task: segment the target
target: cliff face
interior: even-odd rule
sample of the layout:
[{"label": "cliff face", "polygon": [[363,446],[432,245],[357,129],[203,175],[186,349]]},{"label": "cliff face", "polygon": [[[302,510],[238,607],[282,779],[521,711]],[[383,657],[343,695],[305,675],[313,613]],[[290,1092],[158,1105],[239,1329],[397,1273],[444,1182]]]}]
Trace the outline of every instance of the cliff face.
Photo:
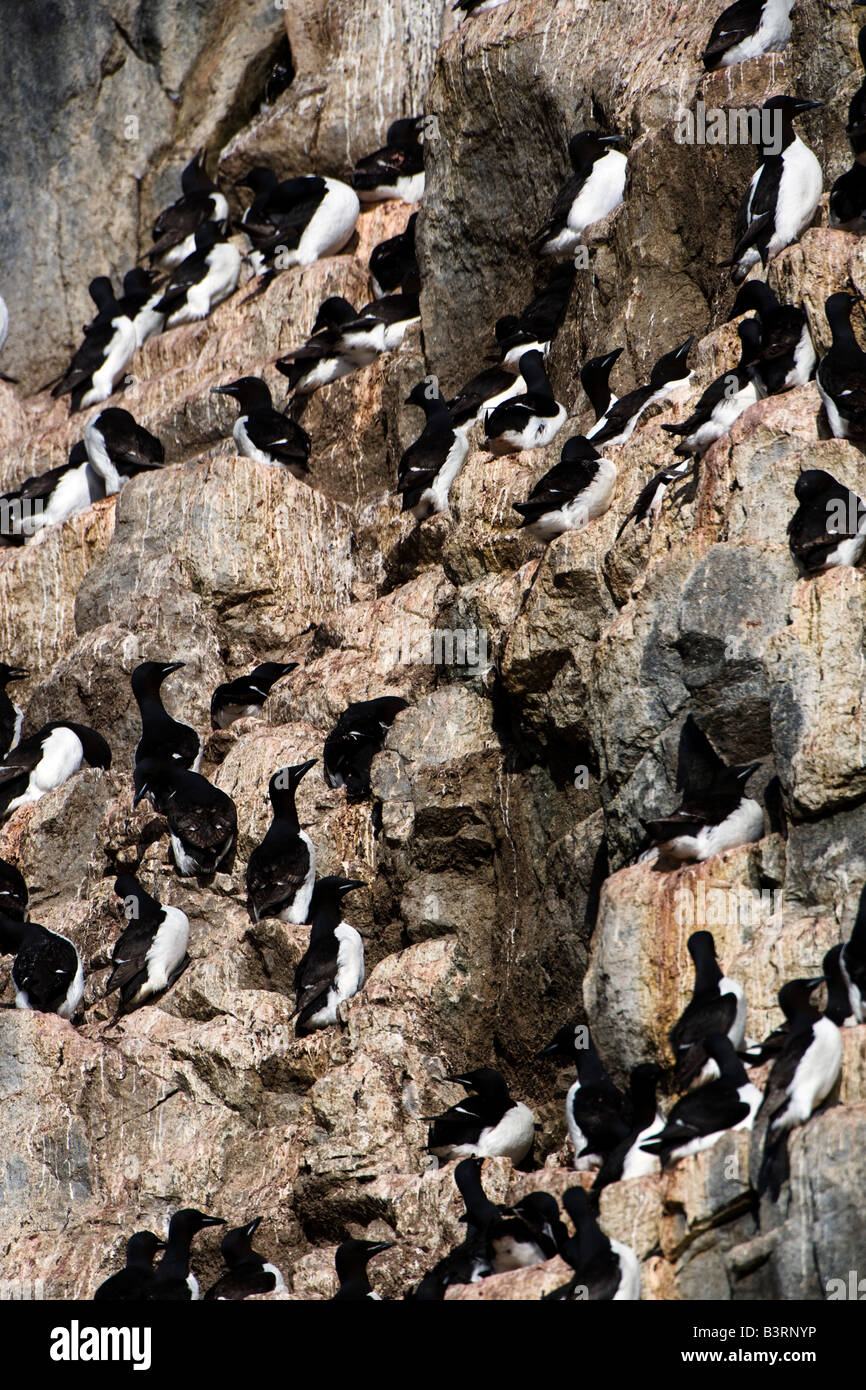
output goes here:
[{"label": "cliff face", "polygon": [[[748,106],[788,89],[826,102],[803,126],[830,183],[845,167],[844,108],[860,80],[853,7],[804,0],[789,50],[707,78],[698,64],[706,19],[670,0],[516,0],[457,29],[437,0],[306,0],[281,13],[263,5],[171,6],[187,58],[156,21],[145,44],[136,5],[101,7],[98,30],[125,61],[102,82],[155,83],[140,209],[112,195],[131,169],[118,144],[101,161],[94,195],[74,159],[51,174],[90,220],[75,257],[53,232],[54,263],[30,261],[32,319],[15,275],[8,366],[35,383],[70,344],[51,328],[49,351],[29,331],[62,277],[70,325],[79,324],[89,275],[128,264],[181,148],[219,137],[227,177],[255,162],[339,174],[402,112],[429,113],[427,192],[419,225],[424,327],[395,354],[318,392],[302,417],[314,441],[309,485],[232,452],[232,407],[209,387],[257,371],[283,395],[273,358],[305,337],[326,294],[366,300],[369,250],[404,226],[412,209],[391,203],[365,210],[346,254],[282,275],[257,299],[242,289],[207,320],[147,342],[122,403],[163,441],[171,464],[19,551],[0,550],[0,653],[27,668],[25,735],[52,717],[82,720],[112,742],[112,772],[87,771],[3,825],[0,854],[22,865],[35,919],[71,935],[89,964],[86,1023],[0,1010],[0,1235],[5,1277],[41,1278],[50,1297],[86,1296],[117,1261],[126,1235],[190,1204],[237,1222],[262,1214],[258,1246],[284,1270],[293,1298],[325,1297],[334,1289],[333,1247],[348,1232],[399,1241],[375,1266],[382,1296],[399,1297],[461,1234],[452,1171],[428,1169],[425,1117],[457,1098],[446,1073],[491,1062],[538,1115],[541,1172],[517,1175],[503,1159],[484,1166],[493,1200],[572,1184],[561,1110],[567,1081],[531,1059],[566,1018],[586,1019],[618,1080],[639,1060],[667,1061],[666,1034],[692,989],[685,940],[695,925],[712,928],[726,972],[746,984],[751,1037],[777,1024],[776,990],[791,975],[816,973],[825,948],[848,935],[866,872],[866,775],[863,768],[864,576],[854,569],[798,580],[785,538],[800,469],[825,468],[863,495],[861,451],[827,436],[814,383],[755,405],[705,457],[696,482],[666,504],[654,529],[617,530],[643,483],[672,456],[661,422],[685,418],[683,399],[648,417],[619,455],[617,501],[603,520],[541,548],[516,532],[512,507],[591,420],[576,372],[587,356],[622,344],[617,393],[632,387],[658,355],[694,332],[695,394],[737,357],[724,260],[754,151],[677,144],[675,119],[694,104]],[[839,1095],[791,1140],[791,1186],[756,1228],[748,1188],[748,1136],[733,1135],[664,1176],[617,1184],[602,1195],[602,1225],[639,1253],[646,1298],[824,1298],[827,1281],[857,1269],[865,1243],[866,1067],[861,1029],[847,1029]],[[574,417],[549,451],[498,459],[471,451],[445,514],[416,526],[391,495],[398,456],[420,427],[405,392],[430,372],[449,390],[482,364],[496,314],[519,309],[534,285],[526,245],[564,172],[568,134],[604,122],[627,136],[630,170],[625,205],[600,227],[550,359],[554,391]],[[276,767],[315,756],[346,703],[391,692],[410,700],[373,767],[374,804],[350,805],[315,773],[301,783],[298,804],[322,870],[365,879],[350,918],[365,930],[369,979],[339,1028],[296,1040],[291,981],[307,929],[247,920],[242,883],[247,855],[268,823],[267,780]],[[203,770],[238,803],[237,865],[205,888],[175,874],[153,813],[130,805],[138,720],[127,673],[148,658],[186,660],[165,696],[173,713],[205,733],[212,688],[268,658],[303,663],[270,697],[267,720],[245,719],[207,740]],[[780,776],[790,832],[667,876],[637,864],[643,813],[673,806],[678,730],[690,710],[730,762],[764,759],[754,789]],[[103,1038],[105,969],[119,926],[111,885],[118,868],[138,866],[145,884],[190,915],[192,964],[172,991]],[[818,224],[771,265],[768,280],[784,299],[806,304],[816,347],[828,345],[824,297],[839,288],[866,293],[866,255],[855,237],[831,230]],[[0,385],[0,477],[4,486],[61,463],[91,415]],[[297,76],[275,104],[249,117],[259,77],[276,43],[285,17]],[[496,1277],[458,1296],[534,1298],[564,1277],[559,1268]],[[434,630],[487,644],[481,666],[422,660]],[[76,97],[58,95],[57,138],[87,153]],[[220,1268],[217,1234],[197,1242],[202,1283]],[[9,210],[3,245],[11,269],[28,226]],[[181,134],[160,112],[165,88],[178,88]],[[12,1003],[8,958],[1,959],[2,1003]]]}]

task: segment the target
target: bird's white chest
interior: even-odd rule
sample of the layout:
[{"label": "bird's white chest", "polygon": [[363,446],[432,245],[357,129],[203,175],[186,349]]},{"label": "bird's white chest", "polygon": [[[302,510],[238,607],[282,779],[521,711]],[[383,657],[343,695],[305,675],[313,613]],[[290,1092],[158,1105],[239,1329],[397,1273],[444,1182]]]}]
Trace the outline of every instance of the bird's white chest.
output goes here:
[{"label": "bird's white chest", "polygon": [[622,202],[627,170],[627,157],[618,151],[609,150],[595,162],[589,175],[571,206],[566,224],[573,232],[580,233],[588,226],[602,219]]},{"label": "bird's white chest", "polygon": [[828,1018],[822,1017],[814,1025],[812,1042],[801,1059],[789,1088],[789,1102],[785,1112],[789,1124],[805,1123],[813,1111],[829,1094],[838,1076],[842,1060],[842,1041],[840,1029]]},{"label": "bird's white chest", "polygon": [[296,251],[288,253],[288,264],[308,265],[324,256],[334,255],[343,248],[353,233],[360,210],[359,200],[354,190],[340,181],[327,177],[325,196],[302,234]]},{"label": "bird's white chest", "polygon": [[797,137],[786,149],[782,157],[783,169],[778,191],[774,232],[768,247],[769,255],[772,256],[796,239],[812,220],[821,196],[823,185],[823,175],[820,164],[812,151]]},{"label": "bird's white chest", "polygon": [[511,1106],[496,1125],[483,1130],[474,1151],[480,1156],[502,1155],[511,1158],[513,1162],[519,1162],[530,1149],[534,1136],[534,1115],[526,1106],[518,1102]]},{"label": "bird's white chest", "polygon": [[154,993],[165,989],[186,952],[189,938],[189,922],[185,913],[174,907],[163,908],[165,916],[146,955],[147,993]]},{"label": "bird's white chest", "polygon": [[81,767],[84,757],[82,744],[74,732],[66,728],[58,728],[51,732],[43,745],[41,758],[31,774],[28,790],[16,804],[21,804],[24,800],[36,801],[43,795],[60,787]]}]

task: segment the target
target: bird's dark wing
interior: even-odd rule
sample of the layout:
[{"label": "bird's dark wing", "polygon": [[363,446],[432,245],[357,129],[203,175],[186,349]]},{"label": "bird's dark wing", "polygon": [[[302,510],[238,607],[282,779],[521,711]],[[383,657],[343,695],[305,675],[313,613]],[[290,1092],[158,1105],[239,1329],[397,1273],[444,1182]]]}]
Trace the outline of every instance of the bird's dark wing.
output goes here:
[{"label": "bird's dark wing", "polygon": [[267,838],[251,852],[248,864],[246,882],[249,907],[259,918],[277,914],[292,899],[303,884],[309,871],[309,850],[299,836],[277,850],[270,847]]},{"label": "bird's dark wing", "polygon": [[70,393],[79,385],[89,378],[104,362],[107,348],[116,331],[111,318],[99,315],[85,337],[84,341],[74,355],[65,373],[52,389],[51,394],[55,397]]},{"label": "bird's dark wing", "polygon": [[105,993],[108,994],[129,984],[145,971],[146,957],[153,942],[156,919],[162,914],[157,912],[152,919],[150,915],[130,922],[116,942],[112,954],[113,969],[105,987]]},{"label": "bird's dark wing", "polygon": [[283,462],[306,465],[311,447],[310,437],[300,425],[275,411],[263,410],[255,412],[251,418],[250,423],[254,430],[255,442],[262,450]]},{"label": "bird's dark wing", "polygon": [[843,540],[857,534],[857,520],[863,513],[863,504],[841,484],[836,483],[822,495],[822,503],[819,507],[813,503],[798,508],[788,525],[789,544],[793,555],[805,564],[826,552],[833,550]]},{"label": "bird's dark wing", "polygon": [[645,386],[628,393],[616,401],[606,413],[606,423],[603,429],[593,434],[590,441],[596,449],[603,443],[618,436],[626,426],[632,417],[644,404],[652,392],[650,386]]},{"label": "bird's dark wing", "polygon": [[174,799],[168,799],[164,811],[171,831],[183,841],[194,848],[207,853],[218,851],[237,830],[237,820],[234,805],[229,801],[227,808],[220,805],[215,808],[187,805],[178,805]]},{"label": "bird's dark wing", "polygon": [[212,193],[204,191],[199,191],[186,196],[161,212],[153,224],[153,246],[146,252],[149,259],[157,258],[185,240],[210,218],[213,206]]},{"label": "bird's dark wing", "polygon": [[338,945],[332,937],[324,941],[311,944],[308,950],[297,966],[294,980],[297,999],[297,1011],[300,1011],[332,985],[336,973]]},{"label": "bird's dark wing", "polygon": [[162,299],[155,307],[158,312],[169,312],[178,301],[185,296],[188,290],[202,279],[207,252],[197,250],[185,259],[179,266],[174,269],[164,289]]},{"label": "bird's dark wing", "polygon": [[561,188],[554,201],[548,219],[530,241],[530,249],[535,249],[564,226],[571,208],[586,180],[587,174],[575,174],[570,177]]}]

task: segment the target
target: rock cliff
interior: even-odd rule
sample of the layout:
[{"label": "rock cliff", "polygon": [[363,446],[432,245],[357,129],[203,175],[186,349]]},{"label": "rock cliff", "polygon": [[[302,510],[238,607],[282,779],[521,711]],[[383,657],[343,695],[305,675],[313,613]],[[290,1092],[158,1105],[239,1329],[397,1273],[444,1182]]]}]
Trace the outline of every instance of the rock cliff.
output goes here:
[{"label": "rock cliff", "polygon": [[[31,884],[33,918],[74,938],[87,964],[86,1022],[0,1008],[0,1240],[6,1276],[43,1280],[49,1297],[85,1297],[119,1261],[125,1236],[189,1204],[239,1222],[263,1215],[257,1246],[283,1269],[293,1299],[331,1295],[334,1247],[348,1233],[398,1242],[374,1266],[381,1295],[399,1298],[461,1234],[451,1168],[430,1167],[424,1119],[458,1098],[447,1073],[495,1064],[539,1118],[535,1174],[489,1159],[484,1182],[494,1201],[573,1183],[561,1105],[569,1078],[532,1059],[565,1020],[591,1021],[599,1049],[620,1082],[637,1061],[669,1061],[665,1036],[692,989],[683,901],[759,904],[709,921],[726,971],[746,983],[750,1037],[777,1025],[776,990],[792,974],[818,974],[824,949],[847,936],[866,874],[864,583],[860,569],[798,579],[785,536],[799,470],[821,466],[864,494],[862,451],[829,436],[814,383],[752,406],[663,509],[655,527],[618,529],[643,483],[672,457],[661,423],[685,418],[685,397],[648,416],[618,455],[617,500],[601,521],[543,547],[516,531],[511,507],[558,458],[563,439],[592,422],[576,373],[587,357],[617,345],[620,395],[664,351],[693,333],[696,390],[737,359],[727,271],[736,205],[754,167],[754,150],[678,144],[676,118],[695,104],[747,107],[787,89],[825,102],[802,126],[829,183],[847,166],[844,111],[859,80],[856,6],[812,0],[797,4],[791,48],[716,74],[702,72],[705,12],[668,0],[513,0],[458,27],[441,0],[320,0],[79,6],[38,2],[3,20],[16,64],[4,122],[4,286],[14,324],[3,364],[25,387],[0,386],[0,479],[5,487],[62,462],[96,408],[77,416],[35,388],[63,362],[86,311],[87,279],[132,264],[190,149],[208,143],[227,182],[252,163],[341,175],[398,114],[427,113],[426,196],[419,223],[423,326],[395,353],[319,391],[301,417],[313,440],[309,485],[233,452],[231,403],[209,394],[216,384],[257,371],[283,396],[273,360],[306,336],[326,294],[366,301],[371,247],[404,227],[412,209],[394,202],[365,208],[345,254],[281,274],[259,298],[243,287],[206,320],[148,340],[121,403],[164,442],[168,464],[21,550],[0,549],[0,655],[27,668],[25,734],[52,718],[79,719],[110,739],[112,771],[88,770],[3,824],[0,848]],[[662,1176],[612,1185],[601,1198],[601,1224],[642,1258],[645,1299],[817,1299],[859,1264],[866,1244],[866,1057],[862,1028],[849,1029],[833,1102],[791,1139],[791,1187],[757,1219],[748,1181],[748,1136],[733,1134]],[[567,136],[596,123],[626,136],[630,175],[624,205],[598,228],[549,362],[554,387],[572,418],[548,451],[491,460],[477,436],[444,514],[417,525],[392,495],[398,456],[419,427],[406,390],[430,373],[449,391],[483,362],[496,314],[518,310],[541,278],[525,249],[566,169]],[[339,1027],[297,1040],[291,982],[307,929],[247,919],[242,869],[268,821],[267,781],[274,768],[315,756],[346,703],[388,693],[408,699],[372,769],[373,801],[350,805],[314,771],[299,787],[300,819],[317,846],[320,870],[364,879],[350,919],[365,930],[369,979]],[[139,729],[128,673],[143,659],[185,660],[171,687],[171,712],[206,734],[211,690],[264,659],[301,663],[270,697],[265,714],[207,737],[203,769],[239,806],[238,861],[206,887],[176,876],[153,812],[132,806],[132,755]],[[638,863],[643,813],[673,805],[678,729],[691,710],[729,761],[763,760],[755,790],[780,777],[789,832],[667,875]],[[102,1036],[112,1008],[101,998],[119,921],[111,885],[122,867],[190,916],[192,964],[173,989]],[[866,294],[866,253],[856,236],[828,229],[823,206],[815,226],[770,265],[768,280],[786,300],[805,303],[817,347],[829,343],[823,300],[837,288]],[[564,1278],[560,1264],[494,1278],[448,1297],[534,1299]],[[481,664],[419,660],[436,630],[485,643]],[[271,104],[258,99],[285,26],[296,76]],[[201,1283],[219,1273],[219,1231],[197,1241]],[[34,133],[37,162],[24,163],[18,139],[35,109],[49,113]],[[32,27],[81,61],[54,63]],[[12,1005],[8,957],[0,959],[1,1003]],[[124,140],[123,118],[139,113],[137,143]]]}]

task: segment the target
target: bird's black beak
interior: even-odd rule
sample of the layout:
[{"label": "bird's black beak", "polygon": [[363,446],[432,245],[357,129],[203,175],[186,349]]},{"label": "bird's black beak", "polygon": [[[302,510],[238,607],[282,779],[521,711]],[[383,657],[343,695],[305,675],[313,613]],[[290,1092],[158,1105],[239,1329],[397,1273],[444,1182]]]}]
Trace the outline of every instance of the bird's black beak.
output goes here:
[{"label": "bird's black beak", "polygon": [[808,100],[798,100],[795,107],[796,114],[800,114],[810,110],[818,109],[823,107],[824,103],[820,101]]},{"label": "bird's black beak", "polygon": [[202,1216],[201,1220],[203,1227],[217,1226],[226,1224],[226,1221],[222,1218],[211,1216]]},{"label": "bird's black beak", "polygon": [[298,783],[314,765],[317,763],[318,759],[313,758],[297,766],[295,774],[295,779]]},{"label": "bird's black beak", "polygon": [[535,1055],[536,1060],[552,1057],[559,1055],[559,1047],[557,1043],[551,1042],[537,1052]]},{"label": "bird's black beak", "polygon": [[744,783],[761,767],[761,761],[759,760],[749,764],[739,767],[737,771],[737,779]]},{"label": "bird's black beak", "polygon": [[133,810],[140,803],[143,798],[150,791],[146,783],[135,793],[132,805],[133,805]]},{"label": "bird's black beak", "polygon": [[185,666],[186,662],[178,661],[177,662],[167,663],[163,666],[163,674],[166,676]]},{"label": "bird's black beak", "polygon": [[224,385],[211,388],[211,394],[224,394],[231,395],[235,394],[235,387],[230,383],[229,385]]},{"label": "bird's black beak", "polygon": [[27,678],[29,672],[22,668],[10,667],[7,677],[7,681],[15,681]]},{"label": "bird's black beak", "polygon": [[823,974],[822,976],[813,978],[806,981],[806,985],[810,993],[819,987],[820,985],[826,982],[826,978]]},{"label": "bird's black beak", "polygon": [[377,1254],[394,1247],[397,1242],[382,1241],[374,1244],[370,1251],[370,1256]]},{"label": "bird's black beak", "polygon": [[599,143],[606,144],[613,144],[622,143],[623,137],[619,135],[609,135],[607,136],[602,136],[598,137]]},{"label": "bird's black beak", "polygon": [[340,888],[341,895],[344,895],[358,888],[366,886],[365,881],[359,880],[347,880]]},{"label": "bird's black beak", "polygon": [[246,1229],[247,1236],[251,1238],[261,1223],[263,1219],[262,1217],[257,1217],[247,1224]]}]

